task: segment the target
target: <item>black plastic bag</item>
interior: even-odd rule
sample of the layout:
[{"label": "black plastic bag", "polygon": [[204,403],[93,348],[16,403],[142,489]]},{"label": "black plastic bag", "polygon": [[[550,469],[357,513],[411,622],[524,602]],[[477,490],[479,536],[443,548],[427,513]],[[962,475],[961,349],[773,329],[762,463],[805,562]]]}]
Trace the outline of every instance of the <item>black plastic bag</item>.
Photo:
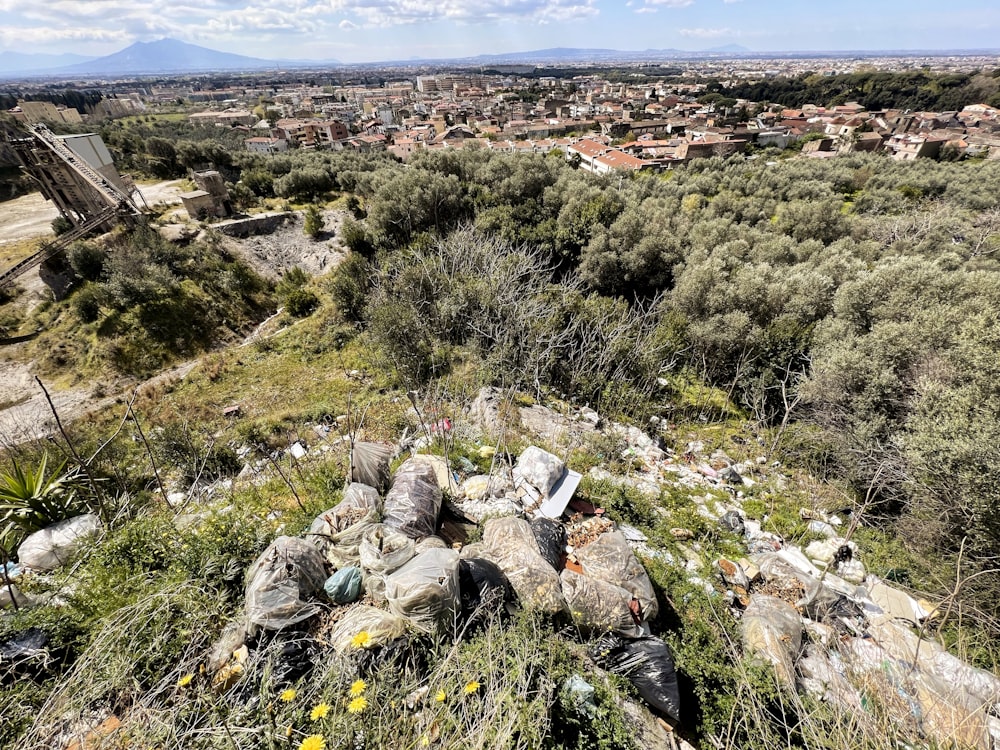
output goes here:
[{"label": "black plastic bag", "polygon": [[634,640],[627,640],[613,634],[608,634],[597,641],[593,654],[596,660],[611,672],[626,677],[634,685],[645,702],[658,711],[675,721],[680,721],[680,696],[672,653],[668,645],[658,638],[650,636]]},{"label": "black plastic bag", "polygon": [[0,644],[0,678],[19,675],[39,675],[47,670],[52,658],[47,648],[49,641],[49,637],[47,633],[39,628],[33,627]]},{"label": "black plastic bag", "polygon": [[496,564],[481,558],[460,559],[459,566],[459,575],[461,614],[464,621],[483,620],[492,613],[504,610],[504,605],[513,601],[513,593],[509,582],[503,572]]},{"label": "black plastic bag", "polygon": [[739,536],[745,536],[745,523],[743,518],[736,510],[730,510],[719,519],[719,524],[725,529]]},{"label": "black plastic bag", "polygon": [[530,522],[532,532],[541,555],[558,573],[563,567],[565,550],[567,543],[567,533],[564,525],[558,521],[543,517],[537,517]]}]

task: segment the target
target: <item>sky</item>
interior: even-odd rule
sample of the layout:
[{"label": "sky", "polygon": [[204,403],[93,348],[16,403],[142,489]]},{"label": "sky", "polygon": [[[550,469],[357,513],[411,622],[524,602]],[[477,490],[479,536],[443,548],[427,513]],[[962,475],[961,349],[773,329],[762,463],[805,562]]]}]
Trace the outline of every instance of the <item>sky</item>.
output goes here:
[{"label": "sky", "polygon": [[444,58],[560,47],[580,47],[631,50],[672,48],[697,51],[735,43],[753,51],[931,49],[997,48],[1000,44],[1000,1],[968,0],[954,6],[935,0],[844,0],[823,4],[809,0],[629,0],[620,3],[601,0],[0,0],[0,51],[105,55],[134,43],[169,37],[215,49],[269,59],[338,59],[344,62]]}]

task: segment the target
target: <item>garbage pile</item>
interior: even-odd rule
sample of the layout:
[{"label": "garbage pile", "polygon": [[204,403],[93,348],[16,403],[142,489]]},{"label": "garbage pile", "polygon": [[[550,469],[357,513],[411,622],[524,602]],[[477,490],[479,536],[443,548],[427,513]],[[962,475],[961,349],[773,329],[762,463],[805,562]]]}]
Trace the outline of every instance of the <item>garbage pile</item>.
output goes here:
[{"label": "garbage pile", "polygon": [[[493,614],[504,616],[517,606],[541,612],[562,624],[573,623],[582,635],[615,638],[594,659],[633,681],[651,706],[675,723],[681,718],[672,657],[666,644],[650,635],[648,620],[657,615],[658,605],[651,582],[624,535],[607,519],[574,514],[570,520],[560,518],[579,482],[579,475],[568,471],[560,459],[536,447],[527,448],[508,473],[468,478],[460,485],[442,458],[420,455],[409,457],[389,476],[390,451],[377,444],[357,443],[354,449],[352,478],[377,482],[384,490],[353,480],[338,505],[320,514],[301,537],[278,536],[250,567],[246,589],[246,620],[242,636],[217,649],[234,655],[220,661],[220,673],[237,658],[240,649],[301,625],[309,634],[341,654],[388,645],[404,635],[460,634],[474,629]],[[481,541],[465,545],[454,530],[468,527],[469,514],[481,521]],[[441,486],[447,481],[448,503]]]}]

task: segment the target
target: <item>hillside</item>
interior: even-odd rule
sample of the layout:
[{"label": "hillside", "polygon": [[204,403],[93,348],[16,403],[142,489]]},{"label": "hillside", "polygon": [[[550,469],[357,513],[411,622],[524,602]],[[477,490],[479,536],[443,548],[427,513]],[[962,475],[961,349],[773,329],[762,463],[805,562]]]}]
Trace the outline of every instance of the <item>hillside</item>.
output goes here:
[{"label": "hillside", "polygon": [[[350,252],[335,268],[288,269],[276,280],[209,231],[188,244],[166,242],[154,231],[178,220],[166,209],[147,230],[78,244],[67,259],[67,297],[26,311],[14,293],[0,309],[0,323],[46,331],[16,353],[57,393],[72,381],[130,384],[184,360],[191,370],[132,390],[44,441],[8,446],[3,470],[35,472],[46,454],[45,512],[9,526],[3,549],[19,556],[15,582],[28,606],[0,618],[0,643],[18,643],[0,694],[2,744],[58,748],[92,732],[122,746],[331,748],[345,736],[361,747],[773,747],[991,747],[998,740],[996,488],[988,468],[997,462],[1000,162],[901,163],[868,154],[812,159],[701,160],[667,174],[623,180],[585,175],[560,158],[465,150],[419,154],[404,167],[380,155],[302,151],[276,157],[232,156],[223,167],[248,208],[326,206],[327,226]],[[51,573],[22,572],[26,530],[85,511],[100,519],[100,531]],[[536,514],[576,480],[572,504]]]}]

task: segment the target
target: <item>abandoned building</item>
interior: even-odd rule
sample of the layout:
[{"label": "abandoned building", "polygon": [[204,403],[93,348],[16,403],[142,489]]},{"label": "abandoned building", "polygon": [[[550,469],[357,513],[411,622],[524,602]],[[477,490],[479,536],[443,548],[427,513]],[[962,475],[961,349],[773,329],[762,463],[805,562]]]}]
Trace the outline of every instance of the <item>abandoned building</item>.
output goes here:
[{"label": "abandoned building", "polygon": [[192,173],[192,177],[198,187],[196,190],[181,194],[180,198],[185,209],[190,217],[195,220],[202,220],[211,217],[225,218],[233,213],[231,201],[223,177],[218,171],[207,170]]},{"label": "abandoned building", "polygon": [[133,224],[141,213],[131,197],[134,186],[117,172],[109,151],[98,134],[55,135],[47,126],[32,125],[26,130],[9,130],[6,134],[6,141],[16,155],[24,172],[37,183],[44,197],[53,202],[63,218],[72,225],[72,229],[46,244],[37,252],[11,268],[0,272],[0,286],[6,285],[28,270],[40,265],[64,250],[73,241],[99,232],[108,231],[120,223]]}]

